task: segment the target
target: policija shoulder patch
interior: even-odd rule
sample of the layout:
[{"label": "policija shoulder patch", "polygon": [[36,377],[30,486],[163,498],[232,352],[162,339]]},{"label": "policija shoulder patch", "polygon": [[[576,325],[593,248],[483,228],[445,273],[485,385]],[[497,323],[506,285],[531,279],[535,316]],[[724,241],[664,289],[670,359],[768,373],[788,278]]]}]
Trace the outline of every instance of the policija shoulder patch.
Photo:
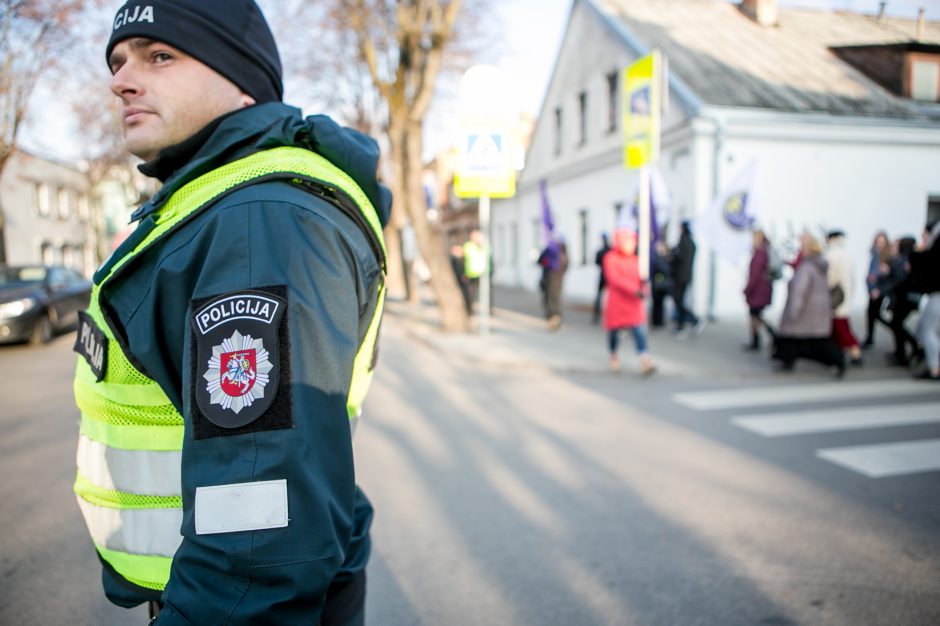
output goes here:
[{"label": "policija shoulder patch", "polygon": [[198,414],[194,411],[194,435],[196,439],[292,427],[289,392],[289,360],[285,312],[287,308],[286,287],[232,292],[192,302],[191,324],[194,334],[195,358],[192,387]]},{"label": "policija shoulder patch", "polygon": [[90,315],[83,311],[79,311],[78,315],[79,321],[73,350],[83,357],[95,375],[97,383],[104,379],[107,368],[107,350],[108,340],[103,331],[99,328]]}]

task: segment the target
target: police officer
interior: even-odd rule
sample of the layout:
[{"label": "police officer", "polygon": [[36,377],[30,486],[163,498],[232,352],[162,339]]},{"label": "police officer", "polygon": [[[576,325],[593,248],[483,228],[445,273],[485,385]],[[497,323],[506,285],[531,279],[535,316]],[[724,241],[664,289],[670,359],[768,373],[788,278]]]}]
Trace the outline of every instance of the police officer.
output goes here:
[{"label": "police officer", "polygon": [[468,305],[467,309],[468,315],[472,313],[473,304],[478,302],[480,291],[480,281],[483,275],[489,271],[488,256],[488,249],[483,233],[478,230],[472,230],[469,239],[462,245],[462,253],[464,264],[464,276],[467,282],[468,300]]},{"label": "police officer", "polygon": [[320,116],[306,118],[282,102],[281,66],[276,44],[261,11],[252,0],[131,0],[118,10],[106,54],[112,76],[111,89],[122,105],[124,134],[129,151],[145,160],[140,170],[164,183],[160,191],[133,214],[137,227],[97,272],[91,304],[81,318],[75,391],[81,421],[75,494],[101,562],[104,591],[112,602],[129,608],[149,601],[160,626],[183,624],[362,624],[372,508],[355,483],[351,436],[372,371],[384,293],[385,251],[382,232],[392,197],[375,179],[378,151],[374,141]]}]

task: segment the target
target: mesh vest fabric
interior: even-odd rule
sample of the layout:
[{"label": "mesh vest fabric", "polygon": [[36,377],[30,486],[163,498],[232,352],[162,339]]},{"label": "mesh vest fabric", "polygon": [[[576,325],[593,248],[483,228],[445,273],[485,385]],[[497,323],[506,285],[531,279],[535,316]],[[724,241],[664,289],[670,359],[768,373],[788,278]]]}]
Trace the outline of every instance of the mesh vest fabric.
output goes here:
[{"label": "mesh vest fabric", "polygon": [[[364,193],[350,177],[317,154],[299,148],[283,147],[257,153],[216,169],[190,182],[173,195],[160,212],[153,230],[122,258],[109,260],[108,272],[94,286],[88,313],[108,339],[107,369],[100,383],[85,360],[79,356],[73,388],[81,416],[77,477],[73,488],[99,556],[128,581],[142,588],[161,591],[169,579],[172,558],[182,539],[179,533],[182,520],[182,502],[179,480],[184,421],[157,383],[136,369],[122,350],[100,308],[101,289],[125,264],[161,239],[185,219],[233,189],[262,180],[281,179],[297,182],[309,180],[346,194],[354,202],[380,246],[384,260],[385,246],[378,214]],[[355,358],[346,406],[350,420],[357,419],[372,377],[373,358],[384,302],[384,284],[379,283],[375,312]]]}]

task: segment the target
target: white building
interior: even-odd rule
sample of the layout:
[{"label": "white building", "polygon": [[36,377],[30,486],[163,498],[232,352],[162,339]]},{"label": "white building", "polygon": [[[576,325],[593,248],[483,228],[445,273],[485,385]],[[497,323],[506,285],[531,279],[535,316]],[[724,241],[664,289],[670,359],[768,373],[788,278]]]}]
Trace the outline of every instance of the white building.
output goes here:
[{"label": "white building", "polygon": [[34,264],[60,264],[74,268],[86,276],[91,276],[97,266],[96,243],[97,238],[91,206],[88,180],[84,173],[72,167],[33,155],[20,150],[11,157],[0,179],[0,199],[2,203],[4,224],[3,233],[7,265]]},{"label": "white building", "polygon": [[[638,174],[623,168],[620,112],[620,70],[657,47],[670,62],[669,109],[664,119],[659,167],[674,201],[668,237],[677,238],[677,221],[701,215],[719,190],[753,159],[759,164],[755,188],[761,192],[760,223],[776,243],[785,244],[805,228],[816,233],[837,227],[846,231],[849,248],[857,262],[856,306],[862,307],[869,246],[876,230],[886,229],[891,237],[920,234],[927,219],[940,216],[940,23],[816,10],[778,9],[771,0],[746,0],[742,6],[703,0],[574,0],[560,52],[557,58],[515,198],[493,202],[493,236],[496,258],[495,283],[536,289],[539,271],[533,260],[542,242],[540,180],[545,180],[556,223],[568,243],[570,266],[564,285],[568,300],[592,301],[598,279],[594,258],[602,233],[613,230],[619,205],[630,205]],[[715,257],[699,237],[692,308],[732,316],[747,314],[741,293],[746,275],[746,261],[737,267]],[[783,305],[785,283],[778,281],[775,308]]]}]

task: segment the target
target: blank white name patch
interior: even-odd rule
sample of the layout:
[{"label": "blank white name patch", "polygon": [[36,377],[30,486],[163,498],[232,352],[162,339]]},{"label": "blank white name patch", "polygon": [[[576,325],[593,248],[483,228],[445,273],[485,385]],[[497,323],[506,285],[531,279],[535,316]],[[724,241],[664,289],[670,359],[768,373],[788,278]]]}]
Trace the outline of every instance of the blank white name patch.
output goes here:
[{"label": "blank white name patch", "polygon": [[276,480],[203,487],[197,487],[195,499],[195,528],[198,535],[269,529],[286,527],[288,523],[287,479]]}]

